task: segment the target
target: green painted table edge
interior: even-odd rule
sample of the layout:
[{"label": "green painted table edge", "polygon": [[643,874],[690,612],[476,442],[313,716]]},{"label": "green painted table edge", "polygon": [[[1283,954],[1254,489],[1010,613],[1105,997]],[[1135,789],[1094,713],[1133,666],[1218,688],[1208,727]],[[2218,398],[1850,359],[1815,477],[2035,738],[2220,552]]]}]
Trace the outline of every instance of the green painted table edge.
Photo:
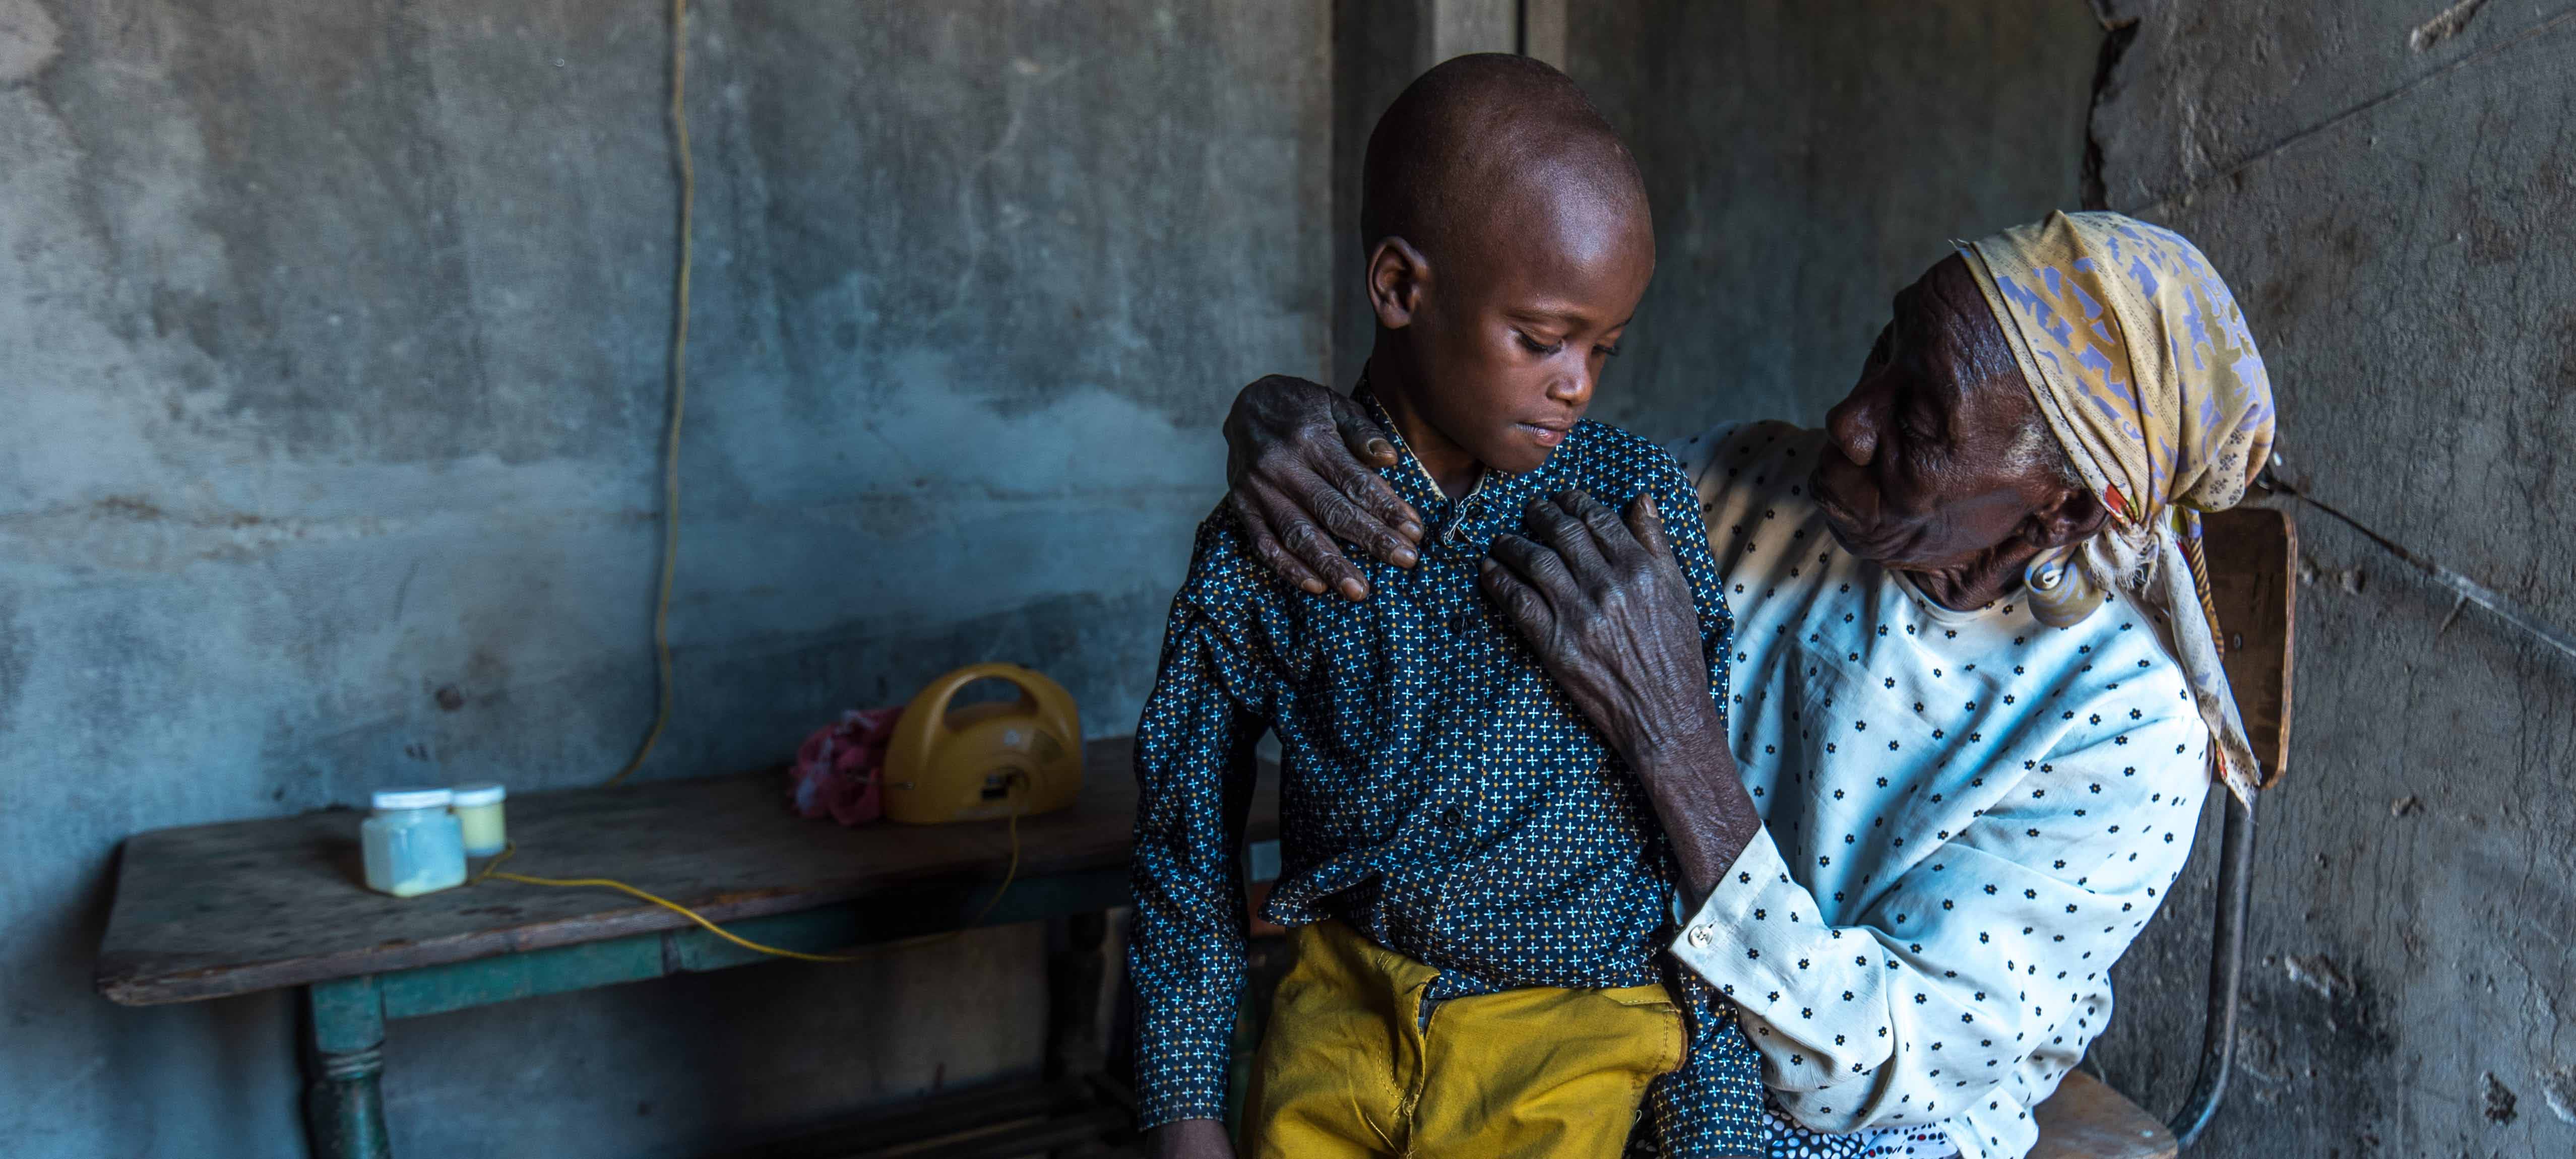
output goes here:
[{"label": "green painted table edge", "polygon": [[[387,1021],[685,973],[704,972],[774,960],[693,927],[307,983],[307,1129],[314,1159],[390,1159],[392,1152],[380,1087]],[[1013,881],[997,900],[990,885],[930,885],[893,899],[868,899],[728,923],[726,928],[751,941],[800,952],[820,953],[1121,907],[1129,902],[1129,872],[1123,864]]]}]

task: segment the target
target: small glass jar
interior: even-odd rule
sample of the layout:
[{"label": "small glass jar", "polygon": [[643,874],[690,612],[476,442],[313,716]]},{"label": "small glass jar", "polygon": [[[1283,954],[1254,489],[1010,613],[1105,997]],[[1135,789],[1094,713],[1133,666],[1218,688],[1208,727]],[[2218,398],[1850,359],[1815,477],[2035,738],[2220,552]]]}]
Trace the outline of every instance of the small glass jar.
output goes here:
[{"label": "small glass jar", "polygon": [[372,814],[360,825],[366,885],[371,889],[397,897],[410,897],[460,885],[466,876],[461,827],[449,810],[453,795],[449,789],[391,789],[371,794]]},{"label": "small glass jar", "polygon": [[497,783],[477,783],[454,788],[451,809],[461,828],[463,853],[469,857],[485,857],[500,854],[507,844],[504,816],[505,788]]}]

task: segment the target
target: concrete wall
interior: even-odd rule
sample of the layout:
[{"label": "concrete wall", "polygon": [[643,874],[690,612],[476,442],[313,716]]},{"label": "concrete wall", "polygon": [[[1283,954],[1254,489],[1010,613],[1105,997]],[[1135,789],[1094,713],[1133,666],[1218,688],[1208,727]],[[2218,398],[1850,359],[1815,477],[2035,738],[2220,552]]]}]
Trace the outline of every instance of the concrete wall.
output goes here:
[{"label": "concrete wall", "polygon": [[[349,3],[0,0],[0,931],[0,1152],[19,1157],[298,1155],[291,1007],[271,998],[135,1011],[96,998],[87,981],[118,840],[138,829],[307,811],[391,782],[499,778],[522,790],[593,783],[625,761],[654,703],[648,639],[677,199],[665,123],[666,10],[574,0]],[[1074,689],[1095,732],[1131,728],[1193,524],[1222,488],[1214,426],[1233,386],[1266,369],[1322,373],[1326,359],[1328,15],[1321,1],[714,3],[693,15],[690,103],[700,178],[695,326],[677,600],[678,718],[645,776],[727,771],[775,761],[838,706],[886,701],[947,666],[989,657],[1036,662]],[[852,968],[773,966],[395,1024],[387,1089],[397,1146],[408,1154],[672,1155],[863,1103],[1036,1066],[1039,933],[1022,927]]]},{"label": "concrete wall", "polygon": [[[2316,4],[2174,0],[2119,14],[2136,21],[2091,123],[2106,200],[2194,237],[2235,288],[2275,376],[2287,470],[2320,498],[2566,626],[2576,619],[2576,127],[2576,21],[2564,4],[2406,0]],[[2238,1083],[2205,1151],[2230,1156],[2567,1156],[2576,1144],[2576,737],[2576,665],[2455,600],[2349,530],[2304,507],[2295,734],[2287,784],[2264,798]],[[2125,1007],[2095,1055],[2118,1083],[2163,1112],[2178,1104],[2197,1032],[2206,894],[2184,891],[2120,974]]]},{"label": "concrete wall", "polygon": [[1659,269],[1595,409],[1595,416],[1661,437],[1684,435],[1720,418],[1779,418],[1814,424],[1848,390],[1896,292],[1946,253],[1948,239],[1976,236],[2077,203],[2084,116],[2101,31],[2082,0],[1850,0],[1699,3],[1692,0],[1636,0],[1613,6],[1573,5],[1567,67],[1633,145],[1658,219]]}]

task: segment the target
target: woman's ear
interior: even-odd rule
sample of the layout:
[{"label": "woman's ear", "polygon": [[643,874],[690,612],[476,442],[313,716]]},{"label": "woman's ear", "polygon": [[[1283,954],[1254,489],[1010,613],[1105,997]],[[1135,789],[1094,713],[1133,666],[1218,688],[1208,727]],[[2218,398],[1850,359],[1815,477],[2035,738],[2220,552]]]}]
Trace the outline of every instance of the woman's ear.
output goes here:
[{"label": "woman's ear", "polygon": [[1420,306],[1430,275],[1429,263],[1421,253],[1401,237],[1390,236],[1378,242],[1369,255],[1366,286],[1379,324],[1388,329],[1401,329],[1409,326]]},{"label": "woman's ear", "polygon": [[2026,540],[2041,550],[2063,547],[2084,541],[2100,531],[2109,520],[2109,511],[2095,494],[2082,487],[2063,487],[2054,501],[2045,505],[2028,517],[2023,533]]}]

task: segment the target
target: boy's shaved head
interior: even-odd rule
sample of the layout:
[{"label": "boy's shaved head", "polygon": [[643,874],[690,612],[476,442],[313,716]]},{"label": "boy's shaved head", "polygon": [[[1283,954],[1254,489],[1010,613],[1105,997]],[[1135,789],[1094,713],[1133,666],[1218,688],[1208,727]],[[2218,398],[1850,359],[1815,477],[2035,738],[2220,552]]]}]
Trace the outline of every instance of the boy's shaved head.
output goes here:
[{"label": "boy's shaved head", "polygon": [[1507,208],[1528,209],[1530,201],[1575,201],[1584,215],[1640,224],[1648,219],[1646,194],[1633,158],[1616,134],[1571,79],[1543,62],[1512,54],[1488,53],[1455,57],[1414,80],[1381,117],[1369,139],[1363,167],[1362,242],[1369,247],[1390,236],[1402,238],[1435,262],[1469,236],[1498,224]]},{"label": "boy's shaved head", "polygon": [[1446,494],[1462,494],[1482,468],[1517,473],[1537,469],[1573,430],[1653,274],[1655,241],[1642,182],[1626,148],[1574,84],[1554,68],[1520,56],[1483,53],[1449,60],[1415,80],[1380,119],[1366,150],[1362,215],[1368,253],[1365,281],[1378,324],[1367,380],[1410,448]]}]

